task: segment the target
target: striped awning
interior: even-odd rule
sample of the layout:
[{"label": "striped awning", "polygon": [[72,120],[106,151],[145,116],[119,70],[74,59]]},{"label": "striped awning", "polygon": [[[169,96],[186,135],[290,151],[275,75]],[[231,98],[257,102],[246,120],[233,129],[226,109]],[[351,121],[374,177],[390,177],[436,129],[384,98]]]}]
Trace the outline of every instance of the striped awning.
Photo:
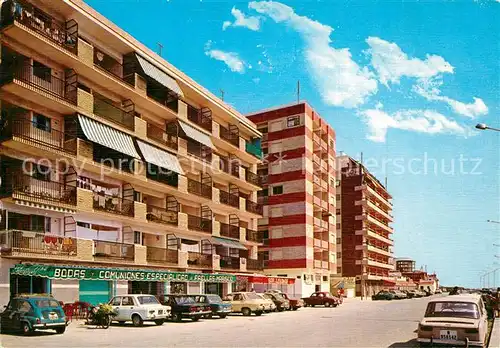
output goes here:
[{"label": "striped awning", "polygon": [[179,174],[184,175],[184,173],[179,162],[178,158],[174,155],[139,140],[137,140],[138,145],[141,152],[146,162],[150,163],[162,168],[175,172]]},{"label": "striped awning", "polygon": [[204,145],[213,149],[215,149],[215,148],[210,138],[210,136],[185,123],[180,121],[179,122],[179,123],[186,136]]},{"label": "striped awning", "polygon": [[134,146],[133,138],[129,135],[99,122],[79,114],[78,117],[81,127],[86,137],[91,141],[114,150],[125,154],[135,158],[140,159],[140,157]]},{"label": "striped awning", "polygon": [[154,65],[136,53],[137,62],[138,61],[140,66],[145,74],[156,81],[162,85],[166,87],[180,96],[184,96],[182,91],[176,80]]},{"label": "striped awning", "polygon": [[216,245],[224,246],[225,247],[239,249],[243,250],[247,250],[247,249],[244,245],[237,241],[224,238],[216,237],[212,237],[211,242]]},{"label": "striped awning", "polygon": [[32,202],[23,200],[15,199],[14,202],[15,204],[28,207],[52,211],[61,213],[70,214],[76,214],[77,210],[63,207],[59,207],[54,205],[39,203]]}]

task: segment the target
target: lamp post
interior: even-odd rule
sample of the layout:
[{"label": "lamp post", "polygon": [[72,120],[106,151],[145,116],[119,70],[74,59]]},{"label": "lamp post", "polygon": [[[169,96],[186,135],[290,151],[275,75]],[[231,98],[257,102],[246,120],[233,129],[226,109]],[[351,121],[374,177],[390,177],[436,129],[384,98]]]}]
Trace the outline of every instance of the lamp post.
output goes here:
[{"label": "lamp post", "polygon": [[500,129],[492,127],[490,127],[483,123],[479,123],[474,127],[480,130],[491,130],[500,132]]},{"label": "lamp post", "polygon": [[491,220],[487,220],[487,222],[492,223],[500,224],[500,221]]}]

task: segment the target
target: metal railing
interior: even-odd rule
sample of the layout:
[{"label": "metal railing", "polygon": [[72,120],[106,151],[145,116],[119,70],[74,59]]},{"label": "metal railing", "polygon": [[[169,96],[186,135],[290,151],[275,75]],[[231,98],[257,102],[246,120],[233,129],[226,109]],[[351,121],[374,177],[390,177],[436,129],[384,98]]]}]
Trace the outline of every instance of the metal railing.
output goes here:
[{"label": "metal railing", "polygon": [[247,269],[250,270],[263,270],[264,268],[264,261],[262,260],[251,259],[247,259]]},{"label": "metal railing", "polygon": [[212,121],[211,117],[204,117],[203,114],[202,110],[194,107],[189,104],[187,104],[187,116],[190,121],[198,125],[204,129],[209,131],[212,132]]},{"label": "metal railing", "polygon": [[43,257],[43,255],[52,256],[76,256],[78,251],[76,238],[40,233],[31,231],[9,230],[0,233],[0,245],[3,245],[2,254],[15,256],[22,255],[35,255],[39,257]]},{"label": "metal railing", "polygon": [[135,126],[135,122],[134,118],[135,116],[133,112],[128,112],[106,100],[104,98],[100,98],[96,95],[94,95],[94,105],[93,109],[93,113],[108,120],[123,126],[130,130],[134,130]]},{"label": "metal railing", "polygon": [[126,216],[133,217],[134,215],[134,201],[119,197],[97,193],[98,192],[94,192],[93,197],[93,209],[109,213]]},{"label": "metal railing", "polygon": [[147,123],[147,137],[151,139],[155,140],[173,149],[177,150],[178,148],[178,140],[177,136],[170,135],[165,132],[165,130],[157,126],[150,123]]},{"label": "metal railing", "polygon": [[263,243],[263,234],[258,231],[249,229],[246,229],[246,240],[258,243]]},{"label": "metal railing", "polygon": [[210,186],[203,184],[202,183],[192,179],[188,179],[188,192],[203,197],[210,199],[212,198],[212,186]]},{"label": "metal railing", "polygon": [[178,250],[162,248],[153,247],[147,246],[147,261],[148,261],[177,264],[178,262]]},{"label": "metal railing", "polygon": [[233,145],[236,147],[239,147],[239,135],[235,133],[230,132],[228,129],[222,126],[219,126],[220,138]]},{"label": "metal railing", "polygon": [[220,266],[221,268],[234,269],[240,269],[240,259],[239,257],[227,256],[220,256]]},{"label": "metal railing", "polygon": [[187,144],[187,153],[196,157],[210,164],[212,163],[212,149],[206,146],[201,144],[194,141],[188,141]]},{"label": "metal railing", "polygon": [[108,241],[94,240],[94,256],[96,257],[116,259],[131,261],[134,261],[135,255],[135,246],[132,244],[128,244]]},{"label": "metal railing", "polygon": [[211,268],[212,266],[212,254],[204,254],[197,252],[188,251],[188,265],[190,266],[207,268]]},{"label": "metal railing", "polygon": [[164,208],[162,208],[150,205],[147,205],[147,212],[146,217],[148,221],[156,222],[161,223],[172,225],[178,225],[178,212],[174,211],[169,211]]},{"label": "metal railing", "polygon": [[246,200],[246,210],[252,213],[260,215],[263,215],[263,207],[262,205],[249,200]]},{"label": "metal railing", "polygon": [[268,183],[268,179],[269,175],[261,175],[260,178],[260,184],[261,186]]},{"label": "metal railing", "polygon": [[248,170],[246,170],[246,181],[254,185],[261,187],[262,185],[261,181],[258,175]]},{"label": "metal railing", "polygon": [[18,173],[15,173],[5,181],[2,187],[0,187],[0,196],[8,196],[13,195],[33,201],[42,203],[51,202],[76,206],[76,186],[71,186],[62,183],[46,180],[36,178],[27,174],[23,174],[19,171]]},{"label": "metal railing", "polygon": [[200,216],[189,215],[188,213],[188,229],[212,234],[212,220],[199,217]]},{"label": "metal railing", "polygon": [[222,222],[220,222],[220,234],[221,236],[230,238],[237,239],[239,240],[240,236],[239,230],[239,226],[230,225]]},{"label": "metal railing", "polygon": [[225,191],[221,190],[219,192],[219,199],[220,203],[224,204],[237,208],[239,208],[239,197],[235,195],[233,195]]}]

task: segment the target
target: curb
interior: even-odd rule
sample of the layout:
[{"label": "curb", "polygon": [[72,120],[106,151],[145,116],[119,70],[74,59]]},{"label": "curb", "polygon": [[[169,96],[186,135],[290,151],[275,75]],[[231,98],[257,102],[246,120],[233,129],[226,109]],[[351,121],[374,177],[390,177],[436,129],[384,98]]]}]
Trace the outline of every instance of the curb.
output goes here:
[{"label": "curb", "polygon": [[495,318],[491,331],[488,347],[500,347],[500,318]]}]

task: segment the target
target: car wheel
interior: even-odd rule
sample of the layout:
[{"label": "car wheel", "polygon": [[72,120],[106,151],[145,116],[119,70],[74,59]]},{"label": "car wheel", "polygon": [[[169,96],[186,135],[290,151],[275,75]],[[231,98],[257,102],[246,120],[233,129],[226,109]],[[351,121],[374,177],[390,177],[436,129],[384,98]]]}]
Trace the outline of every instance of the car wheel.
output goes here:
[{"label": "car wheel", "polygon": [[193,322],[195,322],[199,321],[201,317],[199,316],[195,316],[191,318]]},{"label": "car wheel", "polygon": [[143,321],[141,317],[138,315],[136,314],[132,316],[132,322],[135,327],[139,327],[143,325]]},{"label": "car wheel", "polygon": [[207,319],[212,319],[213,317],[213,315],[214,314],[210,313],[205,316]]},{"label": "car wheel", "polygon": [[221,314],[218,316],[222,319],[226,318],[227,316],[227,314]]},{"label": "car wheel", "polygon": [[154,323],[158,326],[160,326],[164,324],[164,320],[155,320]]},{"label": "car wheel", "polygon": [[176,322],[180,322],[182,321],[182,317],[180,313],[173,313],[172,316],[172,320]]},{"label": "car wheel", "polygon": [[293,307],[292,310],[294,311],[298,310],[298,307]]},{"label": "car wheel", "polygon": [[[250,309],[245,307],[246,308],[242,308],[242,314],[245,316],[249,316],[251,315],[251,311]],[[257,312],[256,313],[257,315]]]},{"label": "car wheel", "polygon": [[55,330],[57,334],[63,334],[65,332],[66,328],[66,326],[61,326],[63,327],[57,327]]},{"label": "car wheel", "polygon": [[264,313],[261,311],[256,311],[255,314],[256,316],[260,316]]},{"label": "car wheel", "polygon": [[331,303],[329,302],[325,302],[325,307],[330,307]]},{"label": "car wheel", "polygon": [[27,322],[23,322],[21,326],[22,332],[24,335],[28,335],[32,333],[32,331],[33,331],[31,327]]}]

